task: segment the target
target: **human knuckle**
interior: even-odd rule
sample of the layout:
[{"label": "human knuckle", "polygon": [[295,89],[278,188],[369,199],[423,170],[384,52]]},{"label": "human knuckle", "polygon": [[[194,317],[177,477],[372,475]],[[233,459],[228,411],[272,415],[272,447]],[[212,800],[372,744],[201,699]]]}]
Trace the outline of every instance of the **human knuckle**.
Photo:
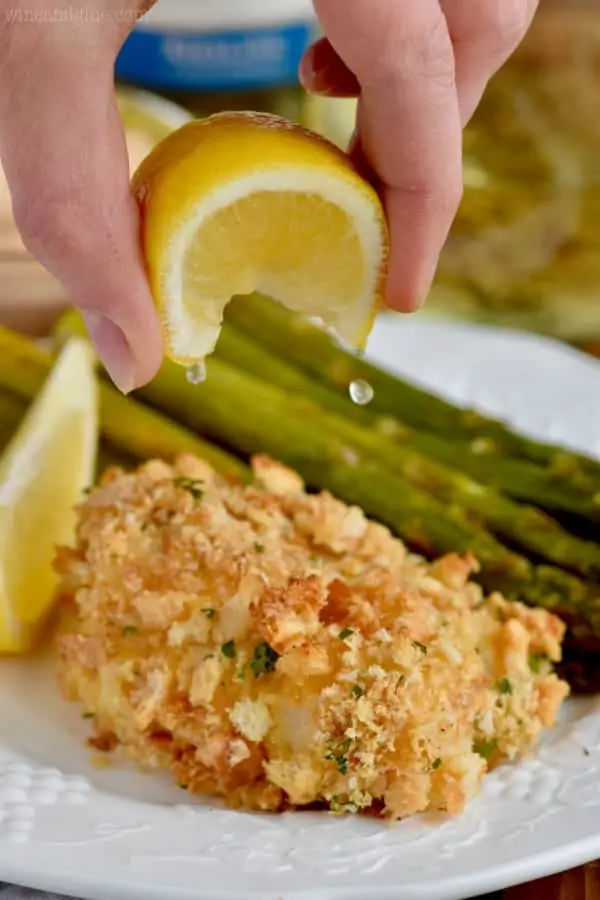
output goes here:
[{"label": "human knuckle", "polygon": [[439,185],[435,193],[436,206],[441,215],[449,219],[453,219],[461,203],[463,194],[463,187],[462,178],[460,176],[447,180],[443,185]]},{"label": "human knuckle", "polygon": [[444,18],[441,16],[433,22],[425,22],[409,19],[396,29],[390,29],[379,43],[377,54],[370,64],[367,76],[364,80],[371,86],[391,81],[406,81],[424,78],[445,84],[453,84],[455,76],[454,58],[451,41]]},{"label": "human knuckle", "polygon": [[414,180],[408,191],[421,207],[430,216],[435,216],[438,220],[450,223],[454,218],[462,200],[463,191],[462,178],[460,174],[453,174],[446,172],[443,178],[433,172],[424,174],[420,179]]},{"label": "human knuckle", "polygon": [[462,173],[457,173],[455,178],[450,180],[447,189],[447,204],[454,214],[462,202],[464,189]]},{"label": "human knuckle", "polygon": [[448,82],[454,85],[455,75],[455,63],[451,39],[444,19],[440,18],[413,38],[415,46],[415,61],[420,70],[420,74],[442,83]]},{"label": "human knuckle", "polygon": [[482,28],[490,42],[502,50],[511,50],[518,45],[528,30],[531,18],[531,3],[527,0],[495,0],[495,2],[483,4],[485,10],[482,20]]},{"label": "human knuckle", "polygon": [[442,216],[453,219],[461,203],[463,195],[463,188],[462,171],[458,166],[452,171],[446,171],[443,178],[437,176],[433,185],[432,192],[434,205]]}]

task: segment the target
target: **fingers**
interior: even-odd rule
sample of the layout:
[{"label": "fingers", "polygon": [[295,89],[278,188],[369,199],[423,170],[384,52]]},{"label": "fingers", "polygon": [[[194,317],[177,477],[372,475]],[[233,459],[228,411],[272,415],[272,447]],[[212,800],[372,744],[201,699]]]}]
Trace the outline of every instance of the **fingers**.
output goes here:
[{"label": "fingers", "polygon": [[456,94],[453,50],[444,16],[436,0],[355,0],[350,4],[336,0],[316,0],[315,7],[332,47],[361,86],[358,116],[360,148],[379,183],[390,226],[391,246],[386,301],[398,310],[409,311],[418,307],[429,290],[441,251],[460,200],[462,188],[461,155],[461,122]]},{"label": "fingers", "polygon": [[115,100],[111,65],[72,67],[56,64],[30,66],[31,55],[18,52],[15,48],[0,78],[0,152],[12,198],[16,223],[28,248],[61,283],[71,301],[83,311],[99,353],[115,383],[126,393],[154,376],[162,357],[162,340],[140,253],[138,211],[129,189],[129,169],[124,134]]},{"label": "fingers", "polygon": [[[468,123],[480,101],[488,81],[509,57],[527,32],[540,0],[494,0],[473,6],[462,0],[440,0],[454,48],[457,90],[463,125]],[[303,58],[300,69],[300,81],[308,91],[334,97],[357,97],[360,93],[360,86],[356,77],[334,50],[326,37],[311,46]]]},{"label": "fingers", "polygon": [[447,21],[454,48],[456,71],[456,79],[462,122],[465,126],[477,108],[489,80],[510,56],[526,34],[538,4],[537,0],[447,0],[441,0],[441,5]]}]

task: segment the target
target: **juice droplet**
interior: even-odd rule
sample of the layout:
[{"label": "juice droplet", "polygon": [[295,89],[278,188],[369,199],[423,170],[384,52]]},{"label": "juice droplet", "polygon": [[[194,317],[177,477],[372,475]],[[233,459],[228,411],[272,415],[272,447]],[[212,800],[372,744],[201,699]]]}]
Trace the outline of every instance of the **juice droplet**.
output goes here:
[{"label": "juice droplet", "polygon": [[207,375],[205,362],[202,361],[187,368],[186,375],[187,380],[190,384],[197,385],[204,383],[206,380]]},{"label": "juice droplet", "polygon": [[363,379],[357,379],[352,381],[349,387],[349,393],[352,400],[356,405],[363,406],[368,405],[373,399],[374,395],[374,391],[371,385]]}]

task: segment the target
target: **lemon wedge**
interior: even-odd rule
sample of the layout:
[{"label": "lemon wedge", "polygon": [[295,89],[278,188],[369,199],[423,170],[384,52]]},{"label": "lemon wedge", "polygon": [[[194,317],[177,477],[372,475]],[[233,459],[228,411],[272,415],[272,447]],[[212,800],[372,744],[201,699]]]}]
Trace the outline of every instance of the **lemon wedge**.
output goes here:
[{"label": "lemon wedge", "polygon": [[163,326],[167,356],[180,364],[195,365],[212,351],[217,341],[225,307],[233,296],[261,291],[295,312],[319,318],[345,341],[360,349],[365,344],[381,300],[388,248],[388,232],[382,205],[375,189],[362,178],[347,155],[322,137],[276,116],[248,113],[223,113],[185,125],[168,136],[149,154],[136,171],[131,185],[141,211],[143,250],[152,291]]},{"label": "lemon wedge", "polygon": [[74,537],[75,509],[84,489],[93,480],[97,440],[97,399],[93,352],[86,341],[73,338],[64,348],[44,386],[0,460],[0,653],[27,651],[36,636],[37,628],[51,607],[58,580],[52,566],[56,545],[71,543]]}]

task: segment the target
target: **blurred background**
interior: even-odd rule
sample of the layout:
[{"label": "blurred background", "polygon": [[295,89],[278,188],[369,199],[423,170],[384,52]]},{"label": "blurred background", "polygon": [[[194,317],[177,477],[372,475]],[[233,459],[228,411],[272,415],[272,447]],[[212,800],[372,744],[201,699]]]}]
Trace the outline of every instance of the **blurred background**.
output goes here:
[{"label": "blurred background", "polygon": [[[600,5],[596,0],[544,0],[527,41],[489,87],[485,100],[465,136],[465,198],[441,261],[438,277],[424,314],[522,328],[562,339],[600,354]],[[272,111],[305,124],[345,146],[354,124],[355,101],[311,98],[300,89],[296,75],[300,57],[318,32],[310,0],[161,0],[133,31],[117,61],[116,74],[133,169],[156,141],[190,115],[201,116],[223,109],[252,109]],[[63,303],[58,284],[27,255],[14,229],[7,190],[0,171],[0,317],[9,324],[43,332]]]}]

